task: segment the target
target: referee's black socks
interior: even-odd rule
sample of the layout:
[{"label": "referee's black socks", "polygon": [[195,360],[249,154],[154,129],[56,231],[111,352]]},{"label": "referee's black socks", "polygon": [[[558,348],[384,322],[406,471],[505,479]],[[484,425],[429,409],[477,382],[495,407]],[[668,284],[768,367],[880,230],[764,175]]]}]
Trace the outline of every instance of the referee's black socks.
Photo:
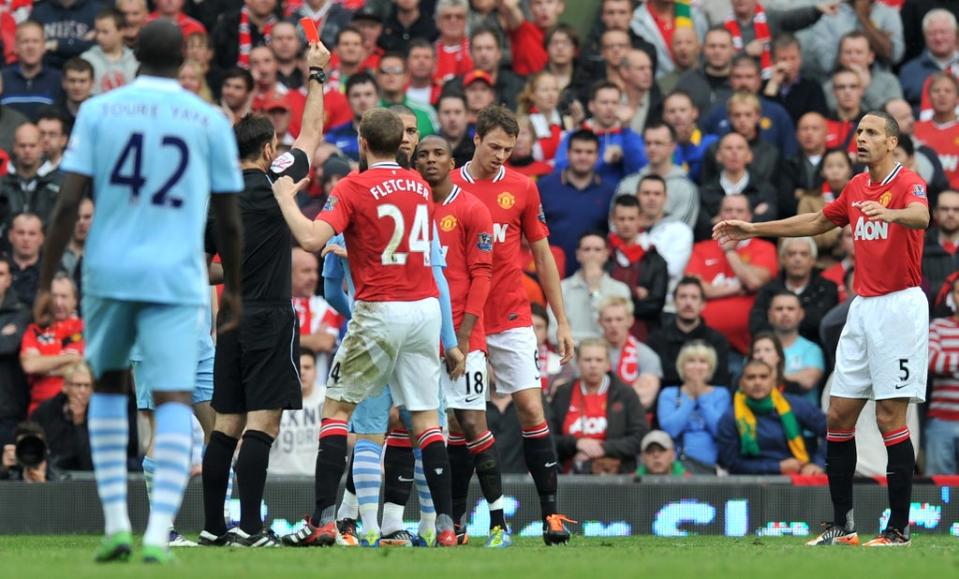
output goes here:
[{"label": "referee's black socks", "polygon": [[229,481],[232,459],[238,443],[238,439],[230,437],[222,432],[214,431],[204,453],[202,464],[202,481],[205,521],[204,530],[217,536],[221,536],[227,532],[224,516],[224,504]]},{"label": "referee's black socks", "polygon": [[262,520],[260,512],[268,468],[270,449],[275,439],[262,431],[248,430],[243,434],[243,442],[236,464],[236,473],[240,499],[241,513],[240,529],[251,536],[258,533],[262,530]]}]

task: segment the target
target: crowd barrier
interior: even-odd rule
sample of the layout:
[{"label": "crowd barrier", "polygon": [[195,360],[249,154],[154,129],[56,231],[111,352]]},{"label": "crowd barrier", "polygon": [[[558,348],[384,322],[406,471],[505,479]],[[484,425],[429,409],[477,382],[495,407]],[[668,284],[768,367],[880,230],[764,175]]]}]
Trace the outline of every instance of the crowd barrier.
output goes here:
[{"label": "crowd barrier", "polygon": [[[683,479],[648,477],[637,483],[630,477],[580,477],[561,477],[559,499],[562,512],[578,522],[574,532],[588,537],[641,535],[676,536],[698,535],[755,536],[805,536],[817,533],[820,523],[832,517],[828,491],[822,480],[806,481],[784,477],[694,477]],[[102,518],[94,481],[88,476],[47,484],[0,483],[0,534],[100,533]],[[946,533],[959,538],[959,476],[941,481],[916,481],[910,517],[915,533]],[[304,513],[312,512],[313,484],[310,478],[275,478],[268,482],[262,508],[264,516],[279,534],[297,528]],[[540,536],[539,499],[529,476],[508,476],[504,478],[505,509],[515,536]],[[883,527],[888,516],[887,490],[880,481],[862,481],[855,487],[855,514],[860,533],[871,534]],[[199,479],[194,479],[189,486],[176,526],[184,532],[195,533],[203,526],[202,493]],[[144,529],[149,511],[142,477],[131,477],[129,500],[131,519],[136,530]],[[489,515],[475,479],[470,494],[470,534],[486,535]],[[417,508],[415,491],[405,517],[415,530]],[[229,507],[235,520],[239,518],[239,503],[234,497]]]}]

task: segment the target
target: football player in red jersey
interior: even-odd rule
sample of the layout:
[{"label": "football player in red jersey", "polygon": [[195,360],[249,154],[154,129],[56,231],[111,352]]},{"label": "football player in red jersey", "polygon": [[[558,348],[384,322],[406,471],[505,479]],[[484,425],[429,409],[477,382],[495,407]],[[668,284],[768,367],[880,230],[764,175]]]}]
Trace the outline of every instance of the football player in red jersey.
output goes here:
[{"label": "football player in red jersey", "polygon": [[838,346],[827,421],[827,470],[835,518],[810,545],[859,544],[853,517],[853,479],[857,460],[854,426],[867,400],[876,400],[876,418],[888,455],[887,476],[891,515],[886,528],[865,546],[904,546],[910,544],[909,515],[915,455],[906,421],[907,404],[925,399],[928,350],[928,302],[920,287],[923,234],[930,220],[925,182],[913,172],[896,163],[893,154],[900,138],[898,122],[885,112],[870,112],[861,119],[856,131],[857,161],[869,168],[849,181],[839,198],[819,212],[763,223],[723,221],[714,226],[713,237],[724,243],[755,237],[791,237],[822,234],[838,226],[853,225],[857,297],[851,307]]},{"label": "football player in red jersey", "polygon": [[557,459],[543,408],[536,338],[532,326],[530,303],[524,288],[520,260],[521,238],[525,237],[532,251],[541,285],[558,322],[557,336],[559,351],[565,364],[573,357],[573,341],[563,302],[559,275],[547,239],[548,233],[537,187],[531,179],[504,166],[515,144],[519,129],[514,114],[502,106],[492,106],[481,111],[476,121],[475,150],[473,159],[452,174],[453,183],[468,190],[489,208],[493,223],[493,262],[492,291],[484,309],[484,319],[489,357],[496,379],[497,392],[513,396],[523,432],[525,458],[539,495],[543,520],[544,541],[549,545],[569,542],[569,532],[563,523],[572,521],[557,512],[556,501],[557,477]]},{"label": "football player in red jersey", "polygon": [[[311,535],[305,544],[333,545],[336,537],[335,508],[337,488],[346,465],[348,419],[359,402],[389,385],[394,402],[411,411],[413,431],[422,453],[424,468],[437,514],[437,543],[443,546],[456,545],[451,510],[449,463],[438,419],[440,367],[437,337],[441,337],[441,306],[431,264],[444,258],[431,247],[433,209],[430,188],[416,173],[402,168],[395,160],[403,137],[404,124],[394,112],[375,108],[364,114],[359,127],[360,156],[366,159],[367,171],[347,176],[337,184],[323,210],[314,222],[302,215],[294,198],[299,185],[286,178],[278,181],[273,191],[294,237],[308,251],[319,251],[337,230],[343,232],[349,253],[356,300],[348,331],[334,359],[324,408],[316,473],[316,509],[307,523]],[[443,340],[452,378],[461,375],[465,361],[454,336],[443,330]]]},{"label": "football player in red jersey", "polygon": [[489,211],[483,203],[467,191],[452,183],[450,176],[455,164],[449,142],[439,136],[428,136],[417,147],[414,157],[415,167],[432,188],[438,234],[447,264],[445,273],[449,283],[453,314],[460,350],[467,354],[466,373],[456,381],[441,377],[447,408],[451,415],[448,451],[452,472],[453,521],[460,522],[466,510],[469,482],[475,469],[490,511],[490,535],[486,546],[500,548],[510,547],[511,540],[504,516],[501,475],[494,438],[487,425],[485,412],[488,386],[485,332],[483,328],[483,311],[488,297],[492,272],[492,222]]}]

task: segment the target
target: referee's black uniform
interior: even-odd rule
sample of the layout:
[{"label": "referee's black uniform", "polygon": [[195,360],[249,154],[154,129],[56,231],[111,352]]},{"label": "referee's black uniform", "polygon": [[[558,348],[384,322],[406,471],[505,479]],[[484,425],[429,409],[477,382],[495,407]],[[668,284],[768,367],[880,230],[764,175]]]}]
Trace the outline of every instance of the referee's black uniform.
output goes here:
[{"label": "referee's black uniform", "polygon": [[268,173],[257,169],[243,170],[244,188],[238,199],[245,233],[242,263],[243,310],[238,330],[221,335],[215,353],[213,409],[219,414],[242,414],[258,410],[299,409],[303,406],[298,367],[299,337],[298,319],[291,302],[292,236],[274,197],[271,184],[281,176],[290,176],[296,183],[309,174],[309,160],[305,151],[295,148],[274,160]]}]

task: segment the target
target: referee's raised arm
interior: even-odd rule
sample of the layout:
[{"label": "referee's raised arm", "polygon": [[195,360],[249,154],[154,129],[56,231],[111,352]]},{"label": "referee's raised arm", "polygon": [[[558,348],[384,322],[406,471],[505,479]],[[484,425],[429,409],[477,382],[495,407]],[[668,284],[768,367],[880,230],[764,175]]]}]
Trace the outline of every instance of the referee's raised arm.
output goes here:
[{"label": "referee's raised arm", "polygon": [[324,84],[326,80],[325,68],[329,62],[331,57],[329,50],[320,42],[310,43],[307,53],[307,61],[309,69],[307,98],[301,123],[301,131],[292,146],[305,152],[311,161],[316,150],[323,139],[324,109]]}]

